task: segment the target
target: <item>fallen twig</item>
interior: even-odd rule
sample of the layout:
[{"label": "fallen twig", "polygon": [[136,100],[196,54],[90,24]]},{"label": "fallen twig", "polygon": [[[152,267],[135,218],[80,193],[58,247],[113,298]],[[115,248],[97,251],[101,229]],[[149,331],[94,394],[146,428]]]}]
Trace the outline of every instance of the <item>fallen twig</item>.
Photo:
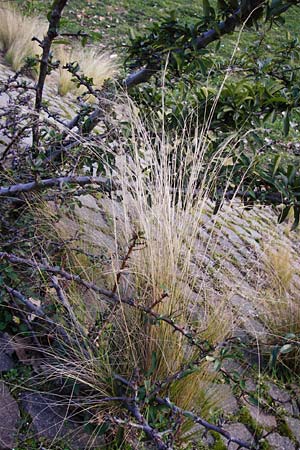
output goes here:
[{"label": "fallen twig", "polygon": [[0,187],[0,196],[15,195],[17,194],[30,192],[36,190],[41,190],[57,186],[60,187],[65,184],[76,184],[82,186],[89,184],[95,184],[101,186],[104,192],[110,192],[116,189],[116,188],[112,180],[104,177],[76,176],[66,176],[64,177],[59,177],[55,178],[43,179],[38,181],[34,181],[26,183],[21,183],[5,187]]}]

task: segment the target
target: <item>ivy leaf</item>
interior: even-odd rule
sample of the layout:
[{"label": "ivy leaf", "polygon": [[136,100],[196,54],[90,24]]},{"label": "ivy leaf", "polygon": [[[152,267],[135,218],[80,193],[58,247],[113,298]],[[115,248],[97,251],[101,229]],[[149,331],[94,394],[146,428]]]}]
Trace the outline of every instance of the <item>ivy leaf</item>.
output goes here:
[{"label": "ivy leaf", "polygon": [[288,215],[291,208],[291,206],[286,206],[282,211],[279,216],[278,219],[278,223],[280,224],[284,222]]},{"label": "ivy leaf", "polygon": [[285,138],[287,136],[288,136],[290,128],[290,117],[288,109],[284,114],[283,121],[283,130]]},{"label": "ivy leaf", "polygon": [[291,352],[292,350],[293,352],[294,346],[291,344],[286,344],[284,345],[280,348],[280,349],[279,353],[282,354],[286,354]]},{"label": "ivy leaf", "polygon": [[292,231],[296,229],[298,227],[300,218],[300,207],[298,206],[294,206],[294,222],[291,229]]},{"label": "ivy leaf", "polygon": [[209,17],[210,15],[211,7],[209,1],[210,0],[203,0],[203,13],[205,17]]}]

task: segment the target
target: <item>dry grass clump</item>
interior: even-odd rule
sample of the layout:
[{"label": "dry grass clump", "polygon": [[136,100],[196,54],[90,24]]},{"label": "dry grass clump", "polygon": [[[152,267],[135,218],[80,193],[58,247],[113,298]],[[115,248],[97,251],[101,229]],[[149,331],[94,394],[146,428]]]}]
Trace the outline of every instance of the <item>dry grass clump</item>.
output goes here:
[{"label": "dry grass clump", "polygon": [[46,23],[37,17],[30,17],[21,15],[11,3],[6,3],[0,6],[0,49],[4,52],[6,60],[16,72],[24,65],[26,58],[41,54],[41,49],[37,42],[31,40],[33,36],[35,36],[41,39],[46,31],[47,27]]},{"label": "dry grass clump", "polygon": [[[137,303],[150,308],[161,317],[170,317],[185,330],[190,330],[201,341],[208,341],[210,345],[216,348],[231,334],[233,323],[233,314],[227,303],[226,292],[222,301],[217,302],[200,288],[200,282],[192,269],[193,252],[197,243],[198,229],[208,194],[205,182],[199,186],[199,175],[205,150],[205,139],[203,134],[189,135],[188,128],[173,140],[158,132],[155,139],[147,129],[133,107],[130,111],[132,150],[129,155],[127,147],[122,151],[125,140],[120,142],[120,153],[115,174],[121,186],[122,206],[122,218],[115,216],[112,225],[115,232],[116,245],[110,268],[111,286],[120,296],[133,297]],[[221,403],[220,389],[214,384],[217,376],[206,359],[199,355],[199,348],[190,345],[185,336],[163,321],[153,319],[142,311],[120,303],[114,306],[108,306],[98,297],[98,312],[94,314],[95,333],[89,338],[91,347],[97,346],[97,356],[93,355],[93,351],[81,352],[74,349],[50,358],[46,369],[50,378],[64,377],[84,385],[87,393],[84,400],[87,408],[93,410],[94,420],[100,422],[106,414],[116,413],[117,403],[101,402],[101,398],[119,395],[125,387],[113,379],[116,373],[130,381],[137,373],[147,391],[173,374],[192,364],[194,369],[180,379],[174,379],[165,391],[161,390],[160,395],[168,395],[179,407],[197,412],[206,418]],[[80,315],[83,310],[78,303],[87,304],[86,292],[80,291],[75,295],[74,286],[68,289],[69,301]],[[194,431],[192,422],[185,418],[181,426],[179,435],[184,439],[190,439]],[[87,267],[78,268],[79,257],[68,258],[69,271],[76,260],[76,274],[79,270],[83,277],[91,270]],[[127,250],[124,246],[124,242],[133,247],[130,257],[126,258]],[[100,399],[97,408],[92,406],[95,399]],[[208,172],[211,178],[215,171],[211,167]]]},{"label": "dry grass clump", "polygon": [[264,337],[262,346],[270,356],[270,360],[269,364],[272,369],[287,369],[294,374],[300,374],[300,297],[294,293],[280,296],[271,291],[265,292],[263,298],[258,299],[262,304],[262,308],[261,319],[268,331],[268,335]]},{"label": "dry grass clump", "polygon": [[266,247],[264,252],[267,276],[269,281],[269,288],[261,292],[257,301],[260,312],[261,319],[268,331],[268,335],[264,337],[263,347],[266,343],[267,352],[271,352],[270,363],[273,368],[278,367],[283,367],[288,368],[293,372],[299,374],[300,364],[300,299],[299,295],[293,288],[292,284],[293,278],[296,273],[295,265],[293,263],[295,256],[291,247],[286,245],[272,243]]},{"label": "dry grass clump", "polygon": [[[72,74],[67,70],[63,68],[64,64],[75,62],[79,64],[81,74],[93,79],[93,85],[95,89],[100,89],[105,81],[106,80],[114,77],[117,72],[117,65],[114,56],[107,53],[101,53],[96,48],[90,47],[83,48],[77,47],[73,48],[64,46],[60,46],[56,51],[56,55],[60,61],[59,75],[58,80],[58,93],[62,96],[66,95],[69,92],[81,95],[88,90],[83,86],[78,88],[76,82],[72,82]],[[93,101],[92,96],[89,96],[91,101]]]},{"label": "dry grass clump", "polygon": [[[0,50],[4,53],[6,61],[12,66],[13,70],[17,71],[21,69],[28,57],[41,56],[41,48],[37,42],[31,40],[34,36],[41,40],[46,33],[47,29],[47,25],[43,20],[38,17],[32,17],[24,16],[19,12],[15,8],[12,3],[6,3],[0,6]],[[114,56],[110,55],[106,52],[102,53],[95,48],[88,47],[84,48],[58,45],[53,47],[55,57],[61,61],[58,79],[58,93],[63,96],[70,92],[80,95],[87,90],[83,87],[77,88],[76,83],[72,82],[72,76],[67,70],[62,68],[66,63],[74,62],[78,62],[80,68],[80,72],[86,76],[93,79],[94,86],[97,90],[101,88],[105,80],[113,77],[117,71],[117,65]],[[92,95],[89,101],[93,101]]]},{"label": "dry grass clump", "polygon": [[281,244],[276,244],[272,243],[267,245],[264,252],[264,260],[268,275],[270,279],[270,283],[274,289],[276,289],[281,293],[288,291],[290,287],[293,276],[295,272],[292,262],[292,250],[285,245]]}]

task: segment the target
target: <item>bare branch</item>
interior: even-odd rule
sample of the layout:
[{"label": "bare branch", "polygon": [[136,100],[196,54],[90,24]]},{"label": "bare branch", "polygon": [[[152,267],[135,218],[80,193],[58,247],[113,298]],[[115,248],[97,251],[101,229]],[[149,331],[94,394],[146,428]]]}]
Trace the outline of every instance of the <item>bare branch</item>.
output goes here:
[{"label": "bare branch", "polygon": [[[247,9],[246,13],[243,13],[242,8],[239,8],[231,15],[224,21],[218,23],[214,29],[211,29],[201,34],[196,40],[195,48],[198,50],[202,49],[206,47],[211,43],[217,40],[222,36],[229,33],[233,32],[235,28],[246,20],[251,15]],[[130,74],[124,82],[124,84],[128,89],[134,86],[148,81],[153,75],[159,71],[160,65],[156,63],[149,64],[145,67],[132,74]],[[253,2],[252,11],[253,11],[266,2],[263,0],[257,0]]]},{"label": "bare branch", "polygon": [[[48,29],[47,34],[41,44],[43,51],[41,60],[40,65],[39,77],[36,89],[35,111],[39,114],[42,104],[43,90],[45,82],[48,72],[50,55],[50,51],[53,40],[58,36],[58,29],[61,16],[63,10],[66,5],[68,0],[54,0],[51,13],[49,20],[49,25]],[[33,128],[33,145],[37,147],[39,140],[39,125],[38,120]]]},{"label": "bare branch", "polygon": [[59,275],[69,281],[74,281],[88,289],[93,291],[103,296],[103,301],[113,304],[117,304],[122,303],[131,307],[137,309],[159,321],[167,323],[177,332],[186,338],[190,345],[194,346],[201,350],[205,354],[214,349],[206,342],[202,342],[188,327],[178,324],[170,317],[162,315],[152,310],[151,307],[148,307],[139,303],[134,298],[123,298],[110,290],[102,288],[90,282],[83,279],[78,275],[73,274],[66,271],[57,266],[49,266],[48,264],[44,264],[28,259],[22,258],[6,252],[0,252],[0,259],[6,259],[13,263],[26,265],[34,268],[40,271],[44,271],[50,273]]},{"label": "bare branch", "polygon": [[64,307],[67,311],[74,325],[79,333],[83,336],[87,335],[86,334],[83,328],[80,323],[79,323],[69,302],[63,290],[59,284],[58,280],[56,276],[52,276],[54,277],[51,277],[51,281],[52,285],[56,292],[58,298]]},{"label": "bare branch", "polygon": [[210,423],[198,416],[193,413],[193,412],[185,410],[177,406],[171,402],[169,398],[164,398],[156,397],[156,401],[160,404],[166,406],[175,413],[183,416],[202,426],[207,430],[214,431],[225,437],[228,441],[228,443],[233,443],[237,444],[240,448],[255,449],[256,447],[254,444],[246,442],[233,436],[227,431],[220,427]]},{"label": "bare branch", "polygon": [[26,183],[21,183],[14,185],[6,187],[0,187],[0,196],[15,195],[22,193],[26,193],[37,190],[41,190],[57,186],[60,187],[64,184],[76,184],[82,186],[89,184],[95,184],[101,186],[104,192],[110,192],[115,189],[116,189],[114,185],[112,180],[104,177],[76,176],[66,176],[57,178],[43,179],[38,181],[34,181]]}]

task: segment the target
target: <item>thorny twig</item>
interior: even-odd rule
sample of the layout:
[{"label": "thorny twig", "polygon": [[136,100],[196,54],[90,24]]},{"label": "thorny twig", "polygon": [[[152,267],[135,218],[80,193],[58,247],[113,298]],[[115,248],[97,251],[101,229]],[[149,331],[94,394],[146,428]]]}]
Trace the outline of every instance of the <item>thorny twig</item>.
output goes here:
[{"label": "thorny twig", "polygon": [[135,250],[138,244],[140,237],[138,233],[134,233],[134,234],[130,242],[127,252],[122,261],[122,263],[118,272],[116,276],[116,281],[113,287],[112,292],[115,294],[119,285],[121,277],[123,273],[127,266],[127,263],[129,260],[133,251]]},{"label": "thorny twig", "polygon": [[122,303],[153,317],[155,320],[164,322],[168,324],[177,332],[186,338],[190,345],[195,346],[203,352],[206,353],[212,349],[206,341],[203,342],[198,339],[191,330],[184,326],[176,323],[173,318],[167,316],[161,315],[150,308],[137,302],[134,298],[123,298],[109,290],[100,287],[91,282],[84,280],[79,276],[66,271],[57,266],[52,266],[21,257],[5,252],[0,252],[0,259],[8,259],[11,263],[22,264],[29,266],[41,271],[45,271],[49,273],[59,275],[67,280],[76,282],[84,287],[97,293],[104,297],[103,300],[114,305],[117,304]]},{"label": "thorny twig", "polygon": [[[38,81],[36,89],[35,111],[39,114],[42,105],[43,91],[45,82],[48,72],[49,63],[50,55],[50,51],[53,40],[57,37],[59,24],[62,12],[67,3],[68,0],[55,0],[53,4],[52,9],[49,20],[49,25],[47,33],[40,45],[41,45],[43,51],[40,63],[40,68]],[[37,149],[39,141],[39,125],[38,120],[33,128],[33,146]]]},{"label": "thorny twig", "polygon": [[228,440],[228,444],[233,443],[237,444],[241,448],[254,449],[257,447],[252,443],[246,442],[240,439],[233,436],[227,431],[221,427],[210,423],[198,416],[192,412],[181,408],[172,403],[169,398],[164,398],[156,397],[156,401],[160,404],[166,406],[175,413],[179,414],[193,421],[193,422],[202,426],[207,430],[214,431],[223,436]]},{"label": "thorny twig", "polygon": [[[235,437],[221,427],[213,424],[203,419],[192,412],[187,410],[185,410],[172,403],[168,397],[163,398],[158,396],[156,396],[151,400],[169,408],[175,414],[193,421],[194,423],[203,426],[207,430],[216,432],[226,438],[229,445],[231,442],[237,444],[241,448],[254,449],[256,448],[254,444]],[[134,380],[132,382],[127,380],[120,376],[115,376],[115,379],[119,380],[134,392],[134,397],[133,406],[129,407],[126,405],[128,409],[138,421],[139,426],[152,441],[154,440],[154,436],[148,433],[148,428],[144,426],[143,420],[145,420],[138,406],[139,399],[138,398],[138,388]],[[129,421],[125,421],[122,423],[134,427],[137,425]],[[172,450],[171,446],[166,446],[161,448]],[[152,433],[154,429],[150,426]],[[156,432],[159,438],[160,433]]]},{"label": "thorny twig", "polygon": [[51,283],[57,294],[57,296],[61,303],[67,311],[73,323],[77,330],[82,336],[86,336],[86,333],[81,325],[78,321],[70,304],[63,290],[60,285],[58,280],[56,276],[52,276],[54,277],[51,277]]}]

